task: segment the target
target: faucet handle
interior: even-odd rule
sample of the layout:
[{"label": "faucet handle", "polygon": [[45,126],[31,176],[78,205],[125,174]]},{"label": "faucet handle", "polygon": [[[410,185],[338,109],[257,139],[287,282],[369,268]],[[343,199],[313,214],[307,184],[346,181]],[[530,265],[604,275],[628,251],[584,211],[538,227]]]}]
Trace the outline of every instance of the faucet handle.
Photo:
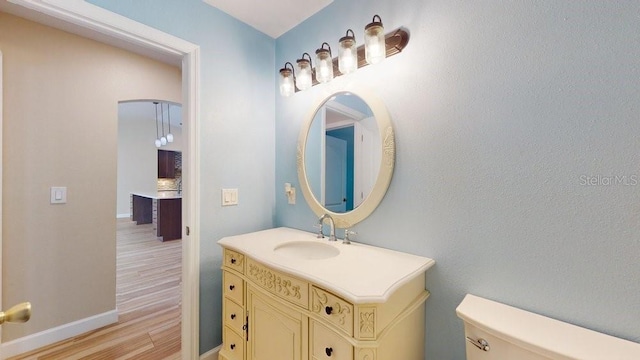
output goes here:
[{"label": "faucet handle", "polygon": [[347,229],[345,229],[345,234],[343,242],[343,244],[350,244],[350,236],[354,236],[357,235],[357,232]]},{"label": "faucet handle", "polygon": [[319,229],[316,237],[319,238],[324,238],[324,235],[322,231],[322,225],[320,224],[315,224],[314,227],[315,228]]}]

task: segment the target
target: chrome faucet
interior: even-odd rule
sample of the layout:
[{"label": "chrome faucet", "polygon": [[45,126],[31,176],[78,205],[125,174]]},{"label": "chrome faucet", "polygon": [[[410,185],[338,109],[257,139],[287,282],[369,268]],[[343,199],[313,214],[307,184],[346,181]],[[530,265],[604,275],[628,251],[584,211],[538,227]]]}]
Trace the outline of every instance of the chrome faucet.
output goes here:
[{"label": "chrome faucet", "polygon": [[325,219],[329,219],[330,229],[329,241],[336,241],[335,230],[335,226],[333,218],[328,214],[325,213],[325,214],[320,217],[319,220],[320,230],[318,236],[319,238],[323,238],[324,236],[322,229],[322,226]]}]

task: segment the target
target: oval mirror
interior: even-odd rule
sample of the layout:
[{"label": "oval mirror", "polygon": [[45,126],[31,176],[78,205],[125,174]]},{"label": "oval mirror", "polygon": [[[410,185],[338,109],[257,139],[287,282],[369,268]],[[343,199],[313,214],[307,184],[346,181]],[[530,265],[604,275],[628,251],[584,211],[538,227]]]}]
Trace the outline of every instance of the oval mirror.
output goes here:
[{"label": "oval mirror", "polygon": [[389,115],[383,103],[371,92],[354,86],[350,86],[342,90],[320,99],[312,106],[301,131],[298,144],[298,175],[304,197],[316,215],[330,214],[339,228],[348,228],[363,220],[372,213],[384,197],[392,176],[395,158],[395,148],[394,135]]}]

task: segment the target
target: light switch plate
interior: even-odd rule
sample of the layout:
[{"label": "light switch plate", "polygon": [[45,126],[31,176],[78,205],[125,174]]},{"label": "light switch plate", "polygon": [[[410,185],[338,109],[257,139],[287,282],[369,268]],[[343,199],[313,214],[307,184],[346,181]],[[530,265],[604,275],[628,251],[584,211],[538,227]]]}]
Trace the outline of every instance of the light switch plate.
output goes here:
[{"label": "light switch plate", "polygon": [[51,187],[50,190],[50,203],[53,204],[65,204],[67,201],[67,187]]},{"label": "light switch plate", "polygon": [[237,188],[235,189],[222,189],[222,206],[227,206],[238,205],[238,190]]}]

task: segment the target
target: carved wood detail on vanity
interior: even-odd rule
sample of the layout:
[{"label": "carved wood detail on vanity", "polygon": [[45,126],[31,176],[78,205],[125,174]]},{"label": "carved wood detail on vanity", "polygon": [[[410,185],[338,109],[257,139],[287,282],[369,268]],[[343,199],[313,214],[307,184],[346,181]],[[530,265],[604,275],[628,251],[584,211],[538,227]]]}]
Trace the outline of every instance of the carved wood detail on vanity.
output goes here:
[{"label": "carved wood detail on vanity", "polygon": [[240,253],[228,249],[224,249],[224,265],[240,273],[244,273],[244,255]]},{"label": "carved wood detail on vanity", "polygon": [[358,314],[359,324],[358,331],[356,337],[360,339],[374,339],[376,336],[376,308],[373,306],[369,307],[358,307]]},{"label": "carved wood detail on vanity", "polygon": [[317,314],[333,323],[343,330],[351,336],[353,333],[353,305],[321,289],[314,286],[312,294],[312,311]]},{"label": "carved wood detail on vanity", "polygon": [[356,360],[376,360],[376,356],[375,349],[367,348],[359,348],[356,355]]},{"label": "carved wood detail on vanity", "polygon": [[308,284],[305,282],[270,269],[248,258],[247,265],[248,272],[247,276],[256,282],[261,287],[280,297],[304,308],[308,308]]}]

